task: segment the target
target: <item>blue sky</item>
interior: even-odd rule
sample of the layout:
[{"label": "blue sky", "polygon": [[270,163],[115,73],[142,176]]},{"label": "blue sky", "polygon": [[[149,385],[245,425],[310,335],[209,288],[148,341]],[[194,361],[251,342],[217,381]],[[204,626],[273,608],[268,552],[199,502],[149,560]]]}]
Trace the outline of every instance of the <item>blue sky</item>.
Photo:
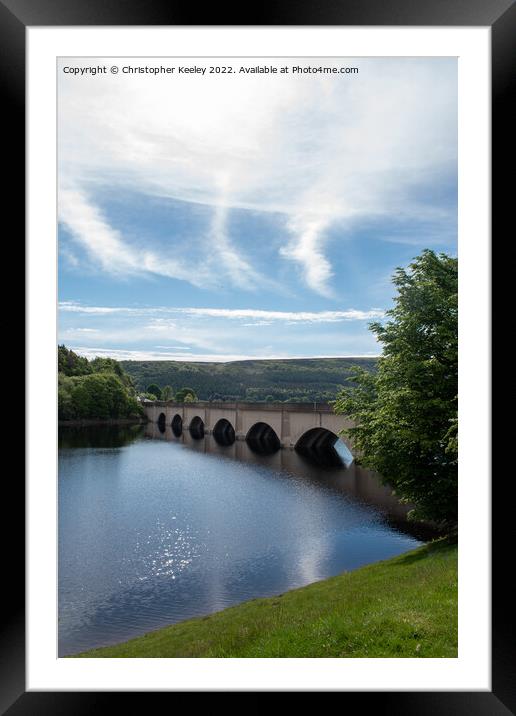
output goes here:
[{"label": "blue sky", "polygon": [[[394,292],[390,279],[396,267],[405,266],[426,247],[456,255],[457,227],[457,60],[445,58],[324,60],[309,64],[358,66],[357,75],[234,75],[177,76],[119,75],[76,76],[59,72],[59,341],[85,355],[140,359],[229,360],[248,358],[376,355],[380,349],[367,325],[391,306]],[[61,65],[85,66],[85,60],[61,60]],[[237,67],[246,62],[234,59],[217,62]],[[308,63],[281,59],[277,65]],[[177,65],[184,61],[171,59],[162,62]],[[112,65],[112,58],[94,63]]]}]

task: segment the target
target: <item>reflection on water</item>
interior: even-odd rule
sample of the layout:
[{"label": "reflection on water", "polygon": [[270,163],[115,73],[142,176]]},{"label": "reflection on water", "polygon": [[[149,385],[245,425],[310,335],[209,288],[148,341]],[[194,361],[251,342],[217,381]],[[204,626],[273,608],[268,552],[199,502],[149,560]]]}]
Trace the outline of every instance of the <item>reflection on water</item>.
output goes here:
[{"label": "reflection on water", "polygon": [[96,646],[115,643],[186,618],[206,614],[251,598],[276,594],[411,549],[420,542],[401,528],[405,511],[371,473],[353,464],[347,468],[316,466],[294,450],[282,449],[266,455],[255,452],[242,440],[231,441],[226,431],[199,439],[186,432],[176,437],[170,426],[149,425],[142,427],[60,430],[59,473],[59,654],[65,655]]},{"label": "reflection on water", "polygon": [[332,446],[321,447],[309,449],[282,449],[266,441],[238,440],[227,446],[220,445],[212,435],[206,435],[203,441],[195,440],[187,430],[177,438],[169,427],[162,429],[156,424],[149,423],[145,428],[144,434],[146,438],[163,440],[181,444],[205,454],[211,454],[268,467],[295,475],[315,484],[334,489],[347,494],[362,502],[366,502],[384,511],[392,518],[405,518],[411,506],[401,505],[392,494],[392,490],[381,483],[379,477],[373,472],[352,463],[347,466],[349,451],[344,447],[346,454],[342,455]]},{"label": "reflection on water", "polygon": [[[222,446],[231,446],[235,441],[236,437],[234,428],[228,420],[224,419],[220,419],[216,424],[213,430],[213,437],[216,443]],[[176,433],[173,434],[179,437]]]},{"label": "reflection on water", "polygon": [[296,451],[313,464],[323,467],[341,467],[342,465],[349,466],[353,461],[353,456],[343,441],[338,438],[333,432],[319,428],[312,428],[303,435],[296,445]]},{"label": "reflection on water", "polygon": [[60,427],[58,433],[58,444],[59,448],[79,448],[83,447],[88,448],[94,445],[97,448],[113,448],[122,447],[131,443],[138,439],[141,439],[145,426],[138,424],[131,425],[113,425],[74,427]]},{"label": "reflection on water", "polygon": [[[268,424],[261,422],[257,422],[250,430],[247,435],[246,440],[247,446],[251,451],[260,455],[271,455],[280,450],[280,442],[278,436]],[[238,458],[245,459],[244,455],[239,455]]]}]

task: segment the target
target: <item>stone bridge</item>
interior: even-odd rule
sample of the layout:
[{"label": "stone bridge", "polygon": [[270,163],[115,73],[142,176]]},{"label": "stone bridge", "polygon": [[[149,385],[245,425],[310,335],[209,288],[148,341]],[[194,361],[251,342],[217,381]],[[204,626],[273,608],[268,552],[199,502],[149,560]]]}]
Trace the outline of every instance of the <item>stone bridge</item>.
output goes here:
[{"label": "stone bridge", "polygon": [[335,446],[339,437],[352,454],[353,447],[348,437],[338,434],[344,429],[353,427],[353,422],[345,416],[334,414],[332,407],[325,403],[303,403],[199,402],[181,403],[158,401],[151,402],[144,401],[143,407],[150,422],[157,423],[163,428],[170,427],[177,438],[184,430],[188,430],[193,438],[201,438],[206,434],[213,434],[219,444],[230,444],[236,440],[243,440],[276,449],[281,447],[311,450],[318,450]]}]

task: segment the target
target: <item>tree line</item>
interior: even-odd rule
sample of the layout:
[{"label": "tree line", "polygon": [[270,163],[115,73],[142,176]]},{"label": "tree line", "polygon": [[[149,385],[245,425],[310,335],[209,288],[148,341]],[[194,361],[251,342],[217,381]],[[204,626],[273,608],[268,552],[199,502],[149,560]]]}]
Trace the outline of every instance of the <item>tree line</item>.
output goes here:
[{"label": "tree line", "polygon": [[123,369],[119,362],[113,359],[100,357],[90,360],[77,354],[63,345],[58,345],[58,420],[74,420],[136,418],[143,418],[143,410],[137,399],[136,391],[133,380]]},{"label": "tree line", "polygon": [[174,392],[173,388],[169,385],[160,388],[157,384],[153,383],[147,387],[147,391],[140,397],[142,397],[148,400],[152,400],[173,401],[179,403],[186,403],[198,401],[198,397],[193,389],[186,387]]},{"label": "tree line", "polygon": [[359,365],[367,370],[375,370],[376,358],[366,358],[328,358],[238,361],[225,363],[203,363],[172,361],[122,361],[121,365],[133,379],[137,390],[142,394],[148,394],[150,386],[155,385],[162,391],[168,388],[173,396],[187,385],[199,400],[214,401],[241,401],[258,402],[265,401],[288,402],[328,402],[334,399],[343,388],[351,384],[353,365]]}]

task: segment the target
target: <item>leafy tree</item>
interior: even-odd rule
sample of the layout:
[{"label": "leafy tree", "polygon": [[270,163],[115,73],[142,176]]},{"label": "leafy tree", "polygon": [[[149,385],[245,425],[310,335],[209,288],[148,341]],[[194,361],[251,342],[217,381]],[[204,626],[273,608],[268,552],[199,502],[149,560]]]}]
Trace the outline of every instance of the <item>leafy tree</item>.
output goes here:
[{"label": "leafy tree", "polygon": [[71,391],[71,401],[77,417],[89,419],[94,418],[106,419],[115,418],[125,418],[138,415],[139,409],[135,399],[129,396],[122,382],[116,375],[109,373],[98,373],[75,378],[75,383]]},{"label": "leafy tree", "polygon": [[112,373],[94,373],[89,375],[68,377],[63,375],[58,378],[58,416],[60,420],[81,419],[109,419],[138,417],[142,415],[142,411],[135,398],[128,392],[120,378]]},{"label": "leafy tree", "polygon": [[174,392],[172,387],[170,385],[166,385],[161,391],[161,399],[165,401],[167,401],[172,400],[174,396]]},{"label": "leafy tree", "polygon": [[143,416],[143,411],[136,401],[133,379],[124,370],[119,362],[111,358],[96,358],[90,361],[61,345],[58,349],[58,416],[60,420],[87,419],[111,419]]},{"label": "leafy tree", "polygon": [[121,380],[131,393],[135,393],[133,378],[129,374],[125,372],[120,362],[112,358],[106,357],[97,357],[89,362],[92,373],[93,372],[110,372],[115,374]]},{"label": "leafy tree", "polygon": [[400,268],[394,273],[393,282],[397,289],[394,308],[386,313],[389,320],[384,324],[376,322],[369,325],[383,347],[376,374],[357,367],[353,374],[355,387],[342,390],[334,406],[336,412],[349,415],[357,425],[348,431],[365,465],[379,472],[400,498],[415,505],[413,516],[449,524],[457,523],[457,418],[458,368],[457,317],[458,262],[455,258],[425,250],[406,270]]},{"label": "leafy tree", "polygon": [[106,357],[96,357],[90,361],[90,367],[93,372],[112,372],[121,377],[124,372],[119,362],[112,358]]},{"label": "leafy tree", "polygon": [[58,418],[61,420],[69,420],[75,418],[74,409],[72,403],[71,393],[74,383],[73,378],[67,376],[61,371],[58,375]]},{"label": "leafy tree", "polygon": [[90,364],[87,358],[80,356],[73,351],[67,348],[63,345],[58,345],[58,372],[67,376],[80,375],[84,375],[92,372]]},{"label": "leafy tree", "polygon": [[198,400],[197,396],[194,390],[190,388],[185,387],[177,392],[175,396],[175,400],[180,403],[187,402],[194,402]]},{"label": "leafy tree", "polygon": [[147,388],[147,393],[150,393],[156,396],[156,397],[159,401],[161,398],[161,389],[157,384],[153,383],[151,383]]}]

